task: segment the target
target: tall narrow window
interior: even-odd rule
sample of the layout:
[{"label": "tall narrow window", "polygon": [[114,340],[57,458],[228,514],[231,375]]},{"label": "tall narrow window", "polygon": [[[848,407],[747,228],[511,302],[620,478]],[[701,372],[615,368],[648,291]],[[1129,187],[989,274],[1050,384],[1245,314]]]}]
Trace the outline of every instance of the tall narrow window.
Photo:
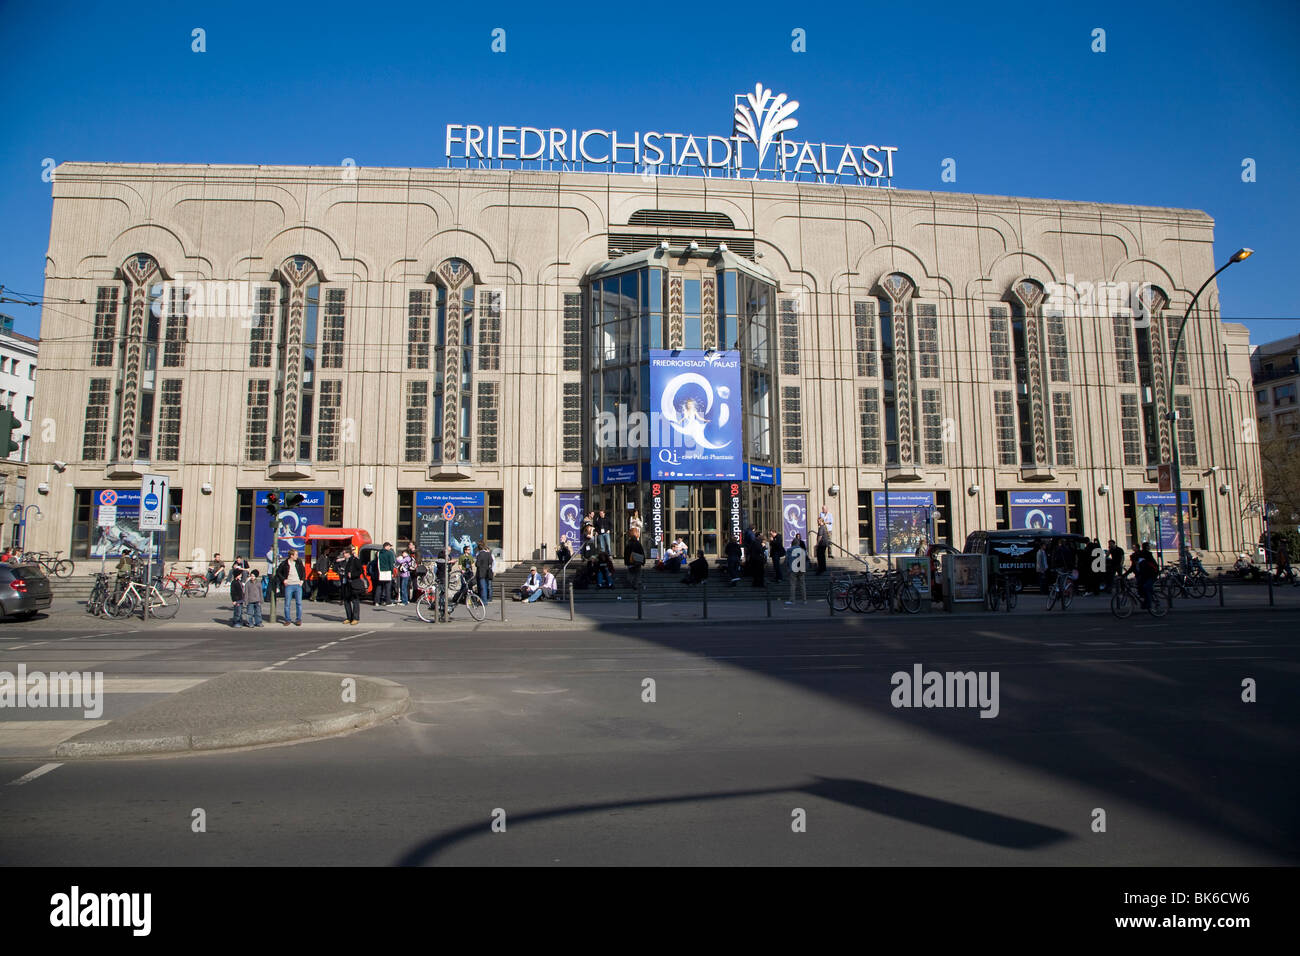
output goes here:
[{"label": "tall narrow window", "polygon": [[563,371],[581,371],[581,293],[565,293],[563,311]]},{"label": "tall narrow window", "polygon": [[880,419],[879,390],[874,387],[859,387],[858,393],[859,434],[860,440],[860,460],[863,465],[878,465],[880,461]]},{"label": "tall narrow window", "polygon": [[498,289],[484,291],[482,304],[480,308],[478,349],[479,353],[478,370],[500,370],[502,308],[502,291]]},{"label": "tall narrow window", "polygon": [[802,433],[801,394],[799,386],[782,386],[781,392],[782,422],[782,456],[785,464],[801,464],[803,460],[802,451]]},{"label": "tall narrow window", "polygon": [[251,368],[270,368],[272,364],[272,352],[274,337],[274,323],[275,291],[274,287],[264,286],[256,290],[255,305],[250,327],[250,341],[249,364]]},{"label": "tall narrow window", "polygon": [[1121,432],[1125,466],[1142,466],[1142,443],[1138,395],[1127,393],[1120,395],[1121,405]]},{"label": "tall narrow window", "polygon": [[1114,315],[1113,320],[1113,331],[1118,379],[1121,384],[1137,384],[1137,371],[1133,341],[1132,319],[1130,315]]},{"label": "tall narrow window", "polygon": [[407,334],[407,369],[427,369],[429,365],[431,326],[431,291],[427,289],[418,289],[409,291]]},{"label": "tall narrow window", "polygon": [[994,415],[999,465],[1017,465],[1018,445],[1016,423],[1015,405],[1012,390],[999,390],[994,392]]},{"label": "tall narrow window", "polygon": [[924,455],[926,463],[932,465],[943,465],[943,434],[941,389],[921,389],[921,407]]},{"label": "tall narrow window", "polygon": [[319,384],[319,405],[317,435],[317,461],[322,462],[333,462],[339,459],[339,436],[342,390],[342,379],[322,379]]},{"label": "tall narrow window", "polygon": [[406,384],[405,419],[405,439],[404,460],[408,463],[418,463],[425,460],[425,443],[428,400],[428,383],[424,381],[413,381]]},{"label": "tall narrow window", "polygon": [[1192,408],[1191,396],[1187,395],[1174,395],[1174,408],[1178,415],[1177,422],[1178,448],[1180,463],[1191,466],[1197,466],[1198,456]]},{"label": "tall narrow window", "polygon": [[1008,309],[1003,306],[994,306],[989,308],[990,325],[991,372],[994,381],[1012,381],[1009,315]]},{"label": "tall narrow window", "polygon": [[1053,425],[1055,441],[1055,456],[1057,465],[1069,466],[1074,464],[1074,450],[1071,396],[1068,392],[1052,392]]},{"label": "tall narrow window", "polygon": [[770,377],[752,368],[749,372],[749,393],[748,397],[750,450],[755,457],[766,458],[771,456],[771,414]]},{"label": "tall narrow window", "polygon": [[117,333],[117,319],[120,289],[115,286],[98,288],[93,332],[91,365],[95,367],[113,367]]},{"label": "tall narrow window", "polygon": [[881,376],[883,383],[882,395],[885,438],[885,465],[897,465],[899,461],[899,438],[895,375],[896,371],[893,326],[893,303],[887,298],[879,298]]},{"label": "tall narrow window", "polygon": [[[320,285],[312,285],[306,289],[304,315],[302,327],[301,368],[301,394],[298,421],[298,461],[311,461],[316,407],[316,379],[320,307]],[[287,344],[285,348],[292,348],[292,344]]]},{"label": "tall narrow window", "polygon": [[179,368],[185,365],[189,303],[189,296],[184,288],[173,286],[169,290],[163,359],[163,367]]},{"label": "tall narrow window", "polygon": [[266,379],[256,379],[248,381],[247,394],[245,436],[245,457],[251,462],[267,461],[267,446],[270,403],[270,381]]},{"label": "tall narrow window", "polygon": [[916,350],[918,366],[918,374],[920,378],[940,378],[938,335],[937,304],[917,301],[914,305],[916,326]]},{"label": "tall narrow window", "polygon": [[581,463],[581,431],[582,427],[581,406],[581,384],[576,382],[566,382],[563,386],[563,406],[562,410],[563,430],[562,438],[563,444],[562,459],[565,464]]},{"label": "tall narrow window", "polygon": [[327,288],[325,294],[325,301],[321,332],[320,351],[320,368],[325,369],[343,369],[343,363],[345,332],[345,312],[346,290],[339,288]]},{"label": "tall narrow window", "polygon": [[495,382],[479,382],[477,388],[477,401],[479,461],[483,463],[496,463],[498,459],[499,401],[499,385]]},{"label": "tall narrow window", "polygon": [[876,341],[876,326],[875,303],[868,301],[859,301],[854,303],[854,319],[856,374],[860,377],[875,378],[878,374],[878,367]]},{"label": "tall narrow window", "polygon": [[158,433],[158,460],[173,462],[180,460],[179,453],[182,403],[182,379],[163,379],[161,388]]},{"label": "tall narrow window", "polygon": [[798,376],[800,372],[800,362],[798,332],[799,327],[798,318],[798,299],[790,297],[780,299],[780,334],[781,368],[782,374]]},{"label": "tall narrow window", "polygon": [[[1184,332],[1184,337],[1174,369],[1174,377],[1175,385],[1189,385],[1188,356],[1190,341],[1188,334]],[[1172,356],[1177,337],[1180,320],[1176,320],[1171,316],[1164,319],[1168,348],[1168,353]]]},{"label": "tall narrow window", "polygon": [[1049,364],[1049,379],[1054,382],[1070,382],[1068,346],[1064,314],[1050,311],[1045,314],[1046,335]]},{"label": "tall narrow window", "polygon": [[102,461],[106,459],[106,451],[111,393],[111,380],[107,378],[94,378],[90,380],[84,424],[82,458],[86,461]]}]

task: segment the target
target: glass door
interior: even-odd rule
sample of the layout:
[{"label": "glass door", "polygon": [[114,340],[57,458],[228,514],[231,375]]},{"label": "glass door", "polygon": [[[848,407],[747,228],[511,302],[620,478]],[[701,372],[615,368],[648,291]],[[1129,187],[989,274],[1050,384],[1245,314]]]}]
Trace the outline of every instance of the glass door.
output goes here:
[{"label": "glass door", "polygon": [[721,530],[723,526],[722,496],[717,485],[705,485],[696,488],[698,500],[698,514],[700,534],[698,547],[703,549],[707,557],[711,558],[721,556],[723,544]]}]

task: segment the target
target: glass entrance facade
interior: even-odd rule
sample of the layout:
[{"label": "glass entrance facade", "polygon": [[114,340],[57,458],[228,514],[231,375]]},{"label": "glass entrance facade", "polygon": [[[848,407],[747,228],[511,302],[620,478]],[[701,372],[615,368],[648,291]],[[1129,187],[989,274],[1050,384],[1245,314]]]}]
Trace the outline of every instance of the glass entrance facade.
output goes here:
[{"label": "glass entrance facade", "polygon": [[[593,508],[602,509],[613,519],[617,552],[633,508],[647,520],[643,541],[653,550],[680,536],[693,552],[703,550],[709,558],[722,556],[734,527],[774,530],[779,519],[779,436],[774,399],[777,392],[774,330],[777,284],[761,268],[722,249],[710,251],[656,248],[615,259],[590,272],[584,283],[584,298],[592,459],[589,490]],[[652,523],[657,498],[660,522]],[[763,484],[750,482],[751,469]]]}]

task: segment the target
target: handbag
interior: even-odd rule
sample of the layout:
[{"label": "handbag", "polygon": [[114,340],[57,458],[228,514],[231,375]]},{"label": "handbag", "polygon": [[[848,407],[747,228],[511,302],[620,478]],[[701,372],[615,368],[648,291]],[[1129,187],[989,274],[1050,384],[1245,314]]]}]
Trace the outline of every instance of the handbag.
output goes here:
[{"label": "handbag", "polygon": [[350,580],[349,585],[353,594],[358,595],[364,595],[367,590],[366,582],[360,578]]},{"label": "handbag", "polygon": [[381,582],[388,582],[392,580],[393,574],[392,570],[378,570],[378,580]]},{"label": "handbag", "polygon": [[630,555],[630,563],[635,566],[640,566],[644,564],[646,559],[644,553],[640,552],[632,552]]}]

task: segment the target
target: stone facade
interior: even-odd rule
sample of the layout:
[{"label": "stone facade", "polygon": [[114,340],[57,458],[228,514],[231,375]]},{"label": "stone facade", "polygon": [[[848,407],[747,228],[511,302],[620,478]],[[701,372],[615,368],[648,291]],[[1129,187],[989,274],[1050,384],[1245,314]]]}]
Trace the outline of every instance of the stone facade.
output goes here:
[{"label": "stone facade", "polygon": [[[860,390],[880,384],[859,361],[862,305],[895,300],[895,350],[934,349],[938,374],[899,360],[895,386],[903,395],[924,387],[928,404],[900,402],[900,462],[888,468],[892,488],[948,492],[947,534],[959,548],[969,532],[998,522],[998,492],[1036,487],[1075,493],[1076,518],[1089,535],[1126,541],[1125,492],[1156,490],[1155,462],[1125,446],[1124,393],[1141,395],[1142,381],[1121,381],[1126,355],[1110,313],[1048,320],[1042,296],[1056,284],[1148,284],[1159,289],[1149,337],[1153,419],[1161,459],[1170,454],[1164,376],[1174,375],[1192,413],[1195,463],[1183,462],[1184,487],[1199,493],[1205,551],[1225,554],[1260,532],[1220,487],[1258,484],[1258,453],[1241,426],[1255,417],[1248,336],[1243,327],[1220,323],[1217,288],[1210,286],[1188,326],[1186,370],[1170,368],[1167,320],[1176,326],[1193,292],[1216,267],[1212,219],[1188,210],[739,179],[488,170],[146,165],[66,163],[56,170],[45,297],[87,303],[44,311],[35,419],[55,422],[53,442],[33,442],[32,461],[68,461],[41,502],[47,517],[30,531],[30,547],[69,550],[78,489],[138,488],[140,472],[166,473],[182,494],[180,556],[235,551],[237,492],[277,487],[342,489],[344,525],[368,528],[377,541],[395,537],[400,491],[436,489],[500,491],[503,557],[521,561],[557,538],[557,493],[588,487],[590,458],[563,460],[563,386],[586,382],[586,363],[563,363],[566,295],[580,293],[589,270],[661,238],[679,247],[695,239],[707,257],[721,241],[771,274],[796,326],[797,355],[776,385],[799,388],[800,461],[783,463],[782,486],[835,509],[837,544],[859,553],[858,495],[883,488],[887,466],[865,460]],[[152,305],[147,290],[167,281],[243,285],[275,304],[270,367],[251,366],[257,324],[245,315],[189,315],[179,364],[148,369],[149,313],[160,308],[159,356],[166,347],[171,305]],[[426,421],[407,460],[410,383],[456,380],[462,326],[471,329],[476,352],[468,389],[446,388],[442,436]],[[422,291],[444,297],[447,322],[441,371],[413,361],[412,326]],[[311,454],[301,461],[303,365],[304,289],[320,287]],[[1018,370],[1005,380],[1004,357],[1017,366],[1024,350],[1027,442],[1007,465],[999,448],[1000,391],[1019,401]],[[251,380],[267,380],[268,450],[263,461],[249,455]],[[163,461],[159,381],[179,381],[179,432]],[[496,401],[496,454],[481,455],[479,401]],[[1025,314],[1024,335],[1002,351],[999,321]],[[456,410],[469,401],[469,456],[459,453]],[[472,284],[477,325],[451,326]],[[96,411],[93,378],[111,382],[108,412]],[[153,374],[156,400],[147,423],[139,397]],[[941,452],[925,445],[927,424],[942,423]],[[916,321],[938,319],[927,345],[916,340]],[[103,441],[87,441],[88,408],[104,432]],[[497,326],[483,331],[494,301]]]}]

